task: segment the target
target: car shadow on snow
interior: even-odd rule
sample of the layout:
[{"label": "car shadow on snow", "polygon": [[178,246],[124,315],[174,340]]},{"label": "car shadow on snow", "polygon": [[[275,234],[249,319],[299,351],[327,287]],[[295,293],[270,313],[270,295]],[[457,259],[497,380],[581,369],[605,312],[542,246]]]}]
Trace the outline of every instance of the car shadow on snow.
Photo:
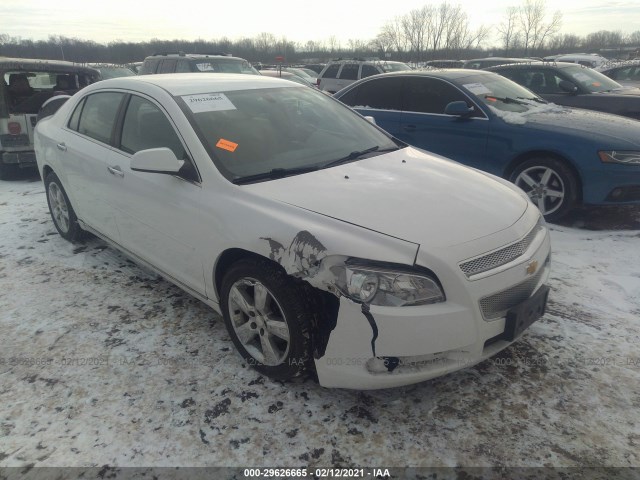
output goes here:
[{"label": "car shadow on snow", "polygon": [[562,226],[587,230],[640,230],[640,206],[636,205],[623,205],[615,206],[585,206],[577,208],[566,216],[555,223]]}]

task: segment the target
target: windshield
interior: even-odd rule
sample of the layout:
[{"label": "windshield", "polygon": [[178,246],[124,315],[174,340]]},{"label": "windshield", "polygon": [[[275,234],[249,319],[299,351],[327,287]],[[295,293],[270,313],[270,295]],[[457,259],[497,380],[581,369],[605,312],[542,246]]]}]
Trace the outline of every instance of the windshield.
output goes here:
[{"label": "windshield", "polygon": [[471,93],[481,102],[486,105],[503,111],[520,113],[525,112],[534,108],[538,105],[546,103],[545,101],[529,90],[510,80],[497,74],[490,75],[472,75],[466,76],[457,80],[459,84]]},{"label": "windshield", "polygon": [[382,64],[382,68],[385,72],[404,71],[411,70],[412,68],[408,65],[404,63],[398,62],[385,62]]},{"label": "windshield", "polygon": [[562,71],[570,77],[572,81],[578,84],[590,92],[595,93],[609,91],[622,88],[624,87],[606,76],[592,69],[578,66],[572,66],[561,69]]},{"label": "windshield", "polygon": [[302,87],[281,87],[277,88],[242,90],[182,96],[178,101],[185,103],[191,122],[219,170],[232,182],[242,178],[277,171],[323,168],[338,160],[355,161],[359,155],[349,157],[354,153],[378,147],[371,155],[399,148],[390,138],[357,114],[337,101],[313,89]]}]

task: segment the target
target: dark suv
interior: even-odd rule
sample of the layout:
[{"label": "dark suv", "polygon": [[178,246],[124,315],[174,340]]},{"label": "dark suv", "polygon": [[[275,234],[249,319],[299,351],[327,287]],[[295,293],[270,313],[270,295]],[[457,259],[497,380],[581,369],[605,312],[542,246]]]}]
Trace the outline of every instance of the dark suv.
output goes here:
[{"label": "dark suv", "polygon": [[[33,139],[33,130],[45,103],[52,106],[72,95],[80,89],[100,79],[100,74],[97,70],[69,62],[62,61],[0,57],[0,179],[9,179],[22,168],[36,167]],[[57,100],[50,100],[55,96]]]},{"label": "dark suv", "polygon": [[150,74],[173,73],[204,72],[202,73],[229,73],[250,74],[259,75],[259,72],[250,65],[248,61],[238,57],[234,57],[224,53],[204,54],[187,54],[183,52],[176,53],[165,53],[155,54],[146,58],[145,59],[138,73],[140,75]]}]

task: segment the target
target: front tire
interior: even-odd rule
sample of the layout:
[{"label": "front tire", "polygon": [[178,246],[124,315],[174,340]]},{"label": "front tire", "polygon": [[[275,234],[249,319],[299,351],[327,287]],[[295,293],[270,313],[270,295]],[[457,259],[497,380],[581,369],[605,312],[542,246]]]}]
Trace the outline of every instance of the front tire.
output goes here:
[{"label": "front tire", "polygon": [[510,180],[524,191],[541,212],[547,221],[556,221],[571,211],[577,203],[579,187],[578,179],[571,169],[564,162],[551,158],[532,158],[518,165],[511,175]]},{"label": "front tire", "polygon": [[55,173],[51,172],[45,177],[45,187],[48,205],[53,222],[59,234],[65,239],[73,243],[80,241],[84,236],[84,232],[79,225],[76,214],[60,181]]},{"label": "front tire", "polygon": [[302,375],[310,365],[311,340],[310,329],[312,310],[308,296],[309,292],[301,283],[288,276],[285,272],[267,260],[255,258],[239,260],[229,268],[223,279],[221,289],[221,306],[226,327],[236,348],[249,365],[261,373],[275,379],[286,380]]}]

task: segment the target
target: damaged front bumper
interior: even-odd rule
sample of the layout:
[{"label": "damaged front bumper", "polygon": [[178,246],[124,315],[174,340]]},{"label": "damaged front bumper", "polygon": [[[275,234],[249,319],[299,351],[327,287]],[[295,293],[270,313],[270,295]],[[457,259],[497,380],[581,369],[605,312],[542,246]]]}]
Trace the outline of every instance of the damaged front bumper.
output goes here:
[{"label": "damaged front bumper", "polygon": [[[336,324],[331,333],[323,355],[315,359],[315,366],[321,386],[356,389],[375,389],[401,386],[423,381],[474,365],[492,356],[512,343],[514,339],[508,333],[507,317],[534,296],[545,296],[538,302],[544,310],[550,262],[550,245],[548,229],[542,228],[525,252],[515,260],[492,271],[484,273],[479,279],[469,279],[459,269],[460,254],[465,248],[450,250],[451,258],[444,258],[447,254],[442,252],[428,262],[430,267],[439,262],[436,272],[443,285],[447,298],[445,302],[419,306],[401,307],[365,306],[341,296]],[[511,294],[513,301],[506,310],[500,312],[501,302]],[[516,337],[523,332],[518,329]]]}]

